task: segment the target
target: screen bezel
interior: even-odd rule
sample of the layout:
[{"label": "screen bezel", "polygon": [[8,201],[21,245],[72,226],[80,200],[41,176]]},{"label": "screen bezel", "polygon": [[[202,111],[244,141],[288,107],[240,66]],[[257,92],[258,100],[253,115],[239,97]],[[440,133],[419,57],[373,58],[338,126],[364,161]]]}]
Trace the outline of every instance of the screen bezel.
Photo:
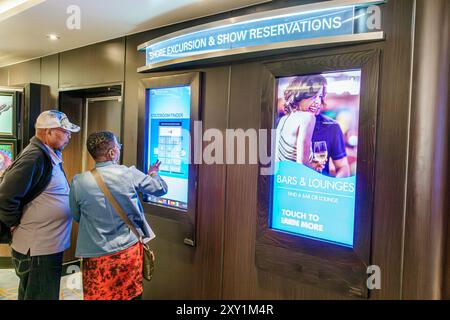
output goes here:
[{"label": "screen bezel", "polygon": [[12,132],[0,132],[0,136],[1,138],[12,139],[17,139],[17,115],[18,109],[17,111],[18,95],[19,93],[15,92],[5,91],[0,91],[0,95],[4,96],[8,96],[12,97],[12,106],[13,110],[12,111]]},{"label": "screen bezel", "polygon": [[[333,288],[348,296],[367,297],[368,291],[366,286],[367,270],[370,260],[374,184],[376,127],[376,120],[379,68],[379,50],[364,51],[337,55],[318,55],[308,58],[267,63],[262,76],[261,117],[261,129],[275,129],[277,78],[361,69],[360,109],[359,113],[357,182],[355,200],[354,239],[352,248],[334,243],[276,230],[270,228],[269,220],[271,215],[273,176],[259,176],[258,187],[258,210],[256,244],[256,264],[260,269],[284,273],[296,278],[328,289]],[[270,138],[267,150],[270,150]]]},{"label": "screen bezel", "polygon": [[150,202],[143,202],[144,211],[149,214],[171,219],[181,222],[185,227],[185,238],[191,245],[195,245],[196,233],[197,189],[198,167],[194,162],[194,122],[200,120],[201,76],[200,72],[193,72],[167,76],[158,76],[142,79],[139,83],[139,114],[138,155],[139,169],[145,171],[147,159],[147,147],[148,143],[147,130],[149,123],[149,116],[146,103],[146,93],[148,89],[156,89],[161,88],[185,86],[189,85],[191,89],[190,104],[190,128],[191,134],[190,149],[190,159],[188,179],[188,199],[187,210],[174,207],[166,206]]},{"label": "screen bezel", "polygon": [[0,138],[0,145],[10,145],[12,149],[12,156],[13,156],[11,160],[13,161],[16,159],[17,155],[17,142],[16,140],[12,140],[3,138]]}]

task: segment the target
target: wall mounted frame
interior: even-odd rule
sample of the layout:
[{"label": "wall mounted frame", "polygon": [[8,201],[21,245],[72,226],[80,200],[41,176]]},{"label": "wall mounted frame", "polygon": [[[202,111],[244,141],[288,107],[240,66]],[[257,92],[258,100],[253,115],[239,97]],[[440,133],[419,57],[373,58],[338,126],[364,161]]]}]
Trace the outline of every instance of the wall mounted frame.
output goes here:
[{"label": "wall mounted frame", "polygon": [[[123,141],[124,113],[124,82],[112,82],[110,83],[104,83],[100,84],[83,86],[63,87],[58,89],[59,102],[59,106],[58,110],[62,111],[66,113],[75,112],[74,117],[76,113],[75,110],[69,112],[65,107],[66,99],[81,99],[82,109],[78,111],[81,112],[81,117],[79,123],[75,122],[77,124],[81,126],[83,133],[85,128],[86,116],[87,100],[95,101],[95,99],[106,100],[110,99],[114,100],[119,99],[122,105],[121,108],[122,108],[120,120],[122,130],[118,133],[114,132],[118,136],[120,141]],[[85,147],[81,138],[77,143],[79,143],[79,148],[84,152]],[[128,147],[124,144],[119,161],[122,162],[124,150]],[[68,115],[70,119],[69,113]]]},{"label": "wall mounted frame", "polygon": [[[234,57],[245,58],[273,54],[274,49],[278,52],[287,52],[299,47],[314,47],[326,45],[345,44],[380,40],[384,39],[384,32],[380,29],[366,26],[371,18],[371,6],[385,3],[385,0],[333,0],[290,7],[269,11],[259,12],[243,16],[218,21],[185,29],[156,38],[139,45],[137,49],[146,53],[146,65],[137,69],[138,72],[149,72],[159,70],[169,70],[175,66],[184,66],[206,62],[224,61]],[[332,10],[340,22],[336,25],[324,27],[323,19],[330,19],[334,21]],[[304,23],[314,22],[314,17],[323,24],[321,28],[304,28]],[[298,26],[298,33],[290,28],[297,23],[301,23],[303,27]],[[361,9],[368,9],[367,12],[360,12]]]},{"label": "wall mounted frame", "polygon": [[266,271],[278,273],[306,284],[340,292],[341,294],[353,297],[368,298],[368,290],[366,286],[367,276],[367,268],[370,264],[372,220],[374,192],[374,174],[378,85],[380,50],[352,52],[339,55],[320,55],[316,57],[270,63],[266,64],[262,80],[261,129],[274,129],[276,78],[290,76],[356,69],[361,69],[361,87],[360,98],[358,158],[353,248],[347,247],[281,232],[270,229],[269,224],[272,196],[272,176],[259,175],[258,188],[258,210],[255,258],[257,267]]},{"label": "wall mounted frame", "polygon": [[0,137],[9,138],[17,138],[17,131],[18,107],[17,105],[19,101],[18,92],[14,91],[0,91]]},{"label": "wall mounted frame", "polygon": [[[139,102],[138,161],[140,169],[145,172],[148,167],[147,158],[147,148],[150,143],[147,139],[147,131],[149,127],[149,117],[146,100],[147,90],[190,85],[190,125],[191,137],[195,137],[192,133],[195,127],[193,122],[201,120],[200,108],[201,94],[201,73],[197,72],[187,73],[168,76],[146,78],[140,81],[138,94]],[[194,159],[198,159],[195,157],[194,138],[190,139],[190,159],[188,177],[187,211],[179,209],[156,204],[157,203],[144,202],[144,211],[158,216],[178,221],[184,225],[185,232],[184,239],[185,244],[195,246],[196,238],[197,187],[198,167],[195,163]]]}]

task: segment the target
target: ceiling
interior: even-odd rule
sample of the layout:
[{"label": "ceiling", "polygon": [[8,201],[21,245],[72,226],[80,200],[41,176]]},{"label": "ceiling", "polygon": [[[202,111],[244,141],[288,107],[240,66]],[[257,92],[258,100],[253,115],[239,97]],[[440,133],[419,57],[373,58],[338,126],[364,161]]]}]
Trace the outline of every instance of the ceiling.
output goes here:
[{"label": "ceiling", "polygon": [[[40,57],[139,32],[248,6],[269,1],[271,0],[0,0],[0,67]],[[48,34],[56,34],[59,38],[56,42],[49,39]],[[79,20],[79,30],[77,24]]]}]

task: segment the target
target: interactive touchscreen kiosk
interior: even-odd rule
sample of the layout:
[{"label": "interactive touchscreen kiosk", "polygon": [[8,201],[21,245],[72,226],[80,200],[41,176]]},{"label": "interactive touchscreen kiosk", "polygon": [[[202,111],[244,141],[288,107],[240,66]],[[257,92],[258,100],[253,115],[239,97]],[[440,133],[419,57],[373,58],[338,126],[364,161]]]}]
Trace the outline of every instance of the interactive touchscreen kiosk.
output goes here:
[{"label": "interactive touchscreen kiosk", "polygon": [[353,247],[358,143],[358,130],[361,70],[344,70],[344,71],[283,77],[277,78],[277,92],[275,121],[276,125],[275,172],[273,182],[272,210],[270,227],[276,230],[287,232],[323,241],[329,241],[341,245]]},{"label": "interactive touchscreen kiosk", "polygon": [[168,186],[168,192],[160,197],[149,195],[143,196],[144,212],[181,222],[184,243],[194,246],[196,233],[197,167],[194,160],[194,136],[195,121],[200,121],[200,91],[201,73],[196,72],[165,76],[158,76],[142,79],[139,83],[139,127],[138,154],[143,172],[148,172],[150,166],[158,161],[160,161],[159,174],[166,182]]},{"label": "interactive touchscreen kiosk", "polygon": [[17,132],[17,125],[16,121],[17,113],[18,93],[10,91],[0,91],[0,137],[12,138],[16,138]]},{"label": "interactive touchscreen kiosk", "polygon": [[147,134],[148,138],[146,169],[152,164],[158,161],[161,161],[159,175],[168,183],[168,193],[162,197],[148,196],[143,200],[183,210],[187,210],[188,202],[188,189],[190,150],[190,105],[191,89],[189,85],[184,86],[156,88],[149,88],[146,95],[147,99],[149,122]]}]

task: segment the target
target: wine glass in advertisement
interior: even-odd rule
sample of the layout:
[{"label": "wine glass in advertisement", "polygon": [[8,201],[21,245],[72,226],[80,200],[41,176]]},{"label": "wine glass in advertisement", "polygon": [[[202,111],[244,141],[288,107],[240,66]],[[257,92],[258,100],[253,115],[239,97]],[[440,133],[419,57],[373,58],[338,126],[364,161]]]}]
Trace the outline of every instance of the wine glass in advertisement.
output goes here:
[{"label": "wine glass in advertisement", "polygon": [[314,160],[324,166],[328,159],[328,153],[326,141],[317,141],[315,142],[314,143],[313,150],[313,154]]}]

